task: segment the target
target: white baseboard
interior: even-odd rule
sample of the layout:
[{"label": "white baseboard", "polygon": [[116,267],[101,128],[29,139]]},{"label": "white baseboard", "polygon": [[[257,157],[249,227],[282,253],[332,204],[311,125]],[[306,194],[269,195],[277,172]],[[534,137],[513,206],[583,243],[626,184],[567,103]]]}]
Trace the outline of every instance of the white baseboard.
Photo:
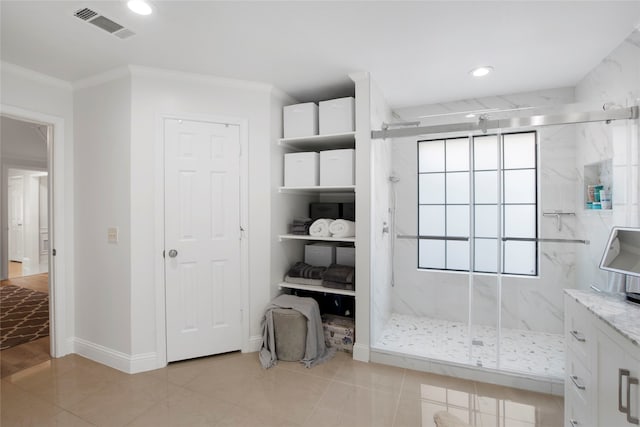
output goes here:
[{"label": "white baseboard", "polygon": [[79,338],[75,337],[71,339],[73,346],[73,352],[94,361],[124,372],[131,374],[147,371],[159,368],[156,353],[146,353],[134,355],[130,355]]},{"label": "white baseboard", "polygon": [[358,361],[365,362],[369,362],[370,360],[370,351],[369,346],[361,344],[360,344],[356,342],[353,347],[353,359]]},{"label": "white baseboard", "polygon": [[242,351],[243,353],[256,352],[260,351],[260,350],[262,346],[262,336],[251,336],[246,344],[243,348]]}]

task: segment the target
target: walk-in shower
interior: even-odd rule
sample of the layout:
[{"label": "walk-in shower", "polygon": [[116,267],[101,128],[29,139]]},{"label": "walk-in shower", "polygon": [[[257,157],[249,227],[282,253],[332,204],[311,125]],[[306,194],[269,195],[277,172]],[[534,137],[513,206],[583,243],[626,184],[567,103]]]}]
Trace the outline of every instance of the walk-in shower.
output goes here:
[{"label": "walk-in shower", "polygon": [[[637,119],[638,107],[580,110],[586,106],[561,105],[541,110],[528,109],[492,112],[472,119],[467,110],[457,115],[422,119],[425,126],[392,126],[373,133],[373,137],[383,139],[392,146],[387,208],[392,240],[387,262],[391,264],[390,283],[374,282],[373,307],[387,307],[384,322],[372,322],[372,351],[374,360],[387,360],[391,357],[437,362],[487,372],[499,372],[559,384],[564,380],[563,289],[576,287],[576,266],[584,254],[601,248],[591,248],[593,241],[600,245],[599,236],[592,236],[585,226],[593,216],[611,223],[614,210],[623,212],[627,198],[621,185],[613,193],[615,209],[596,212],[595,205],[586,206],[585,183],[611,186],[616,164],[616,152],[603,153],[604,162],[587,166],[587,178],[580,164],[578,145],[585,123],[595,123],[607,138],[625,149],[630,143],[637,144]],[[572,94],[555,93],[557,104],[570,104]],[[400,116],[407,121],[419,117],[415,110]],[[382,312],[373,310],[372,316],[380,316]]]}]

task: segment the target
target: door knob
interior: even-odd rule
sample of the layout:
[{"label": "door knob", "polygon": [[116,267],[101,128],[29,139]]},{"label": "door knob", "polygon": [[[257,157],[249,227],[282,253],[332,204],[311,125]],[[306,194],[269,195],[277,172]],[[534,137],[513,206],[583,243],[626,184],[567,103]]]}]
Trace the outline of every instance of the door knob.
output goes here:
[{"label": "door knob", "polygon": [[174,249],[170,249],[168,253],[169,257],[174,258],[178,255],[178,251]]}]

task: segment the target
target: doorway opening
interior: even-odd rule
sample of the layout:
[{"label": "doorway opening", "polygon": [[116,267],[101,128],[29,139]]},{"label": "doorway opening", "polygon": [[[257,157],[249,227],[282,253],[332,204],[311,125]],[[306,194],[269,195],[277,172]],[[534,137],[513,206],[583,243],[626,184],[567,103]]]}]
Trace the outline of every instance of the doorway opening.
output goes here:
[{"label": "doorway opening", "polygon": [[27,121],[2,115],[0,119],[2,138],[0,146],[2,209],[2,227],[6,232],[0,233],[2,242],[2,274],[0,282],[0,375],[4,377],[48,360],[51,356],[50,329],[50,242],[49,237],[50,229],[49,158],[52,130],[50,125]]}]

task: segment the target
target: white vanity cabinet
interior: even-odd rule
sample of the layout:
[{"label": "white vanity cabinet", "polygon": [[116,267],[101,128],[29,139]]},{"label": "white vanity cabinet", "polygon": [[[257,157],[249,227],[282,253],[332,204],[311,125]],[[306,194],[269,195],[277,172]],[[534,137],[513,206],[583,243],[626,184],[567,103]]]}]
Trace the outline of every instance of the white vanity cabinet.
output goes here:
[{"label": "white vanity cabinet", "polygon": [[581,427],[585,426],[604,427],[632,426],[639,424],[640,410],[640,348],[634,334],[640,330],[640,307],[623,301],[618,298],[585,291],[569,290],[565,296],[565,329],[566,351],[565,396],[565,427]]},{"label": "white vanity cabinet", "polygon": [[595,342],[594,330],[591,326],[591,316],[585,307],[569,296],[565,296],[565,352],[566,356],[565,373],[565,427],[594,427],[598,424],[593,422],[596,414],[593,405],[595,386],[593,382],[592,365],[593,354],[596,347]]},{"label": "white vanity cabinet", "polygon": [[595,372],[597,376],[596,382],[597,389],[595,405],[598,409],[597,416],[598,426],[630,426],[639,424],[640,411],[639,386],[638,381],[640,377],[640,352],[638,348],[628,341],[607,325],[602,324],[597,333],[597,363]]}]

